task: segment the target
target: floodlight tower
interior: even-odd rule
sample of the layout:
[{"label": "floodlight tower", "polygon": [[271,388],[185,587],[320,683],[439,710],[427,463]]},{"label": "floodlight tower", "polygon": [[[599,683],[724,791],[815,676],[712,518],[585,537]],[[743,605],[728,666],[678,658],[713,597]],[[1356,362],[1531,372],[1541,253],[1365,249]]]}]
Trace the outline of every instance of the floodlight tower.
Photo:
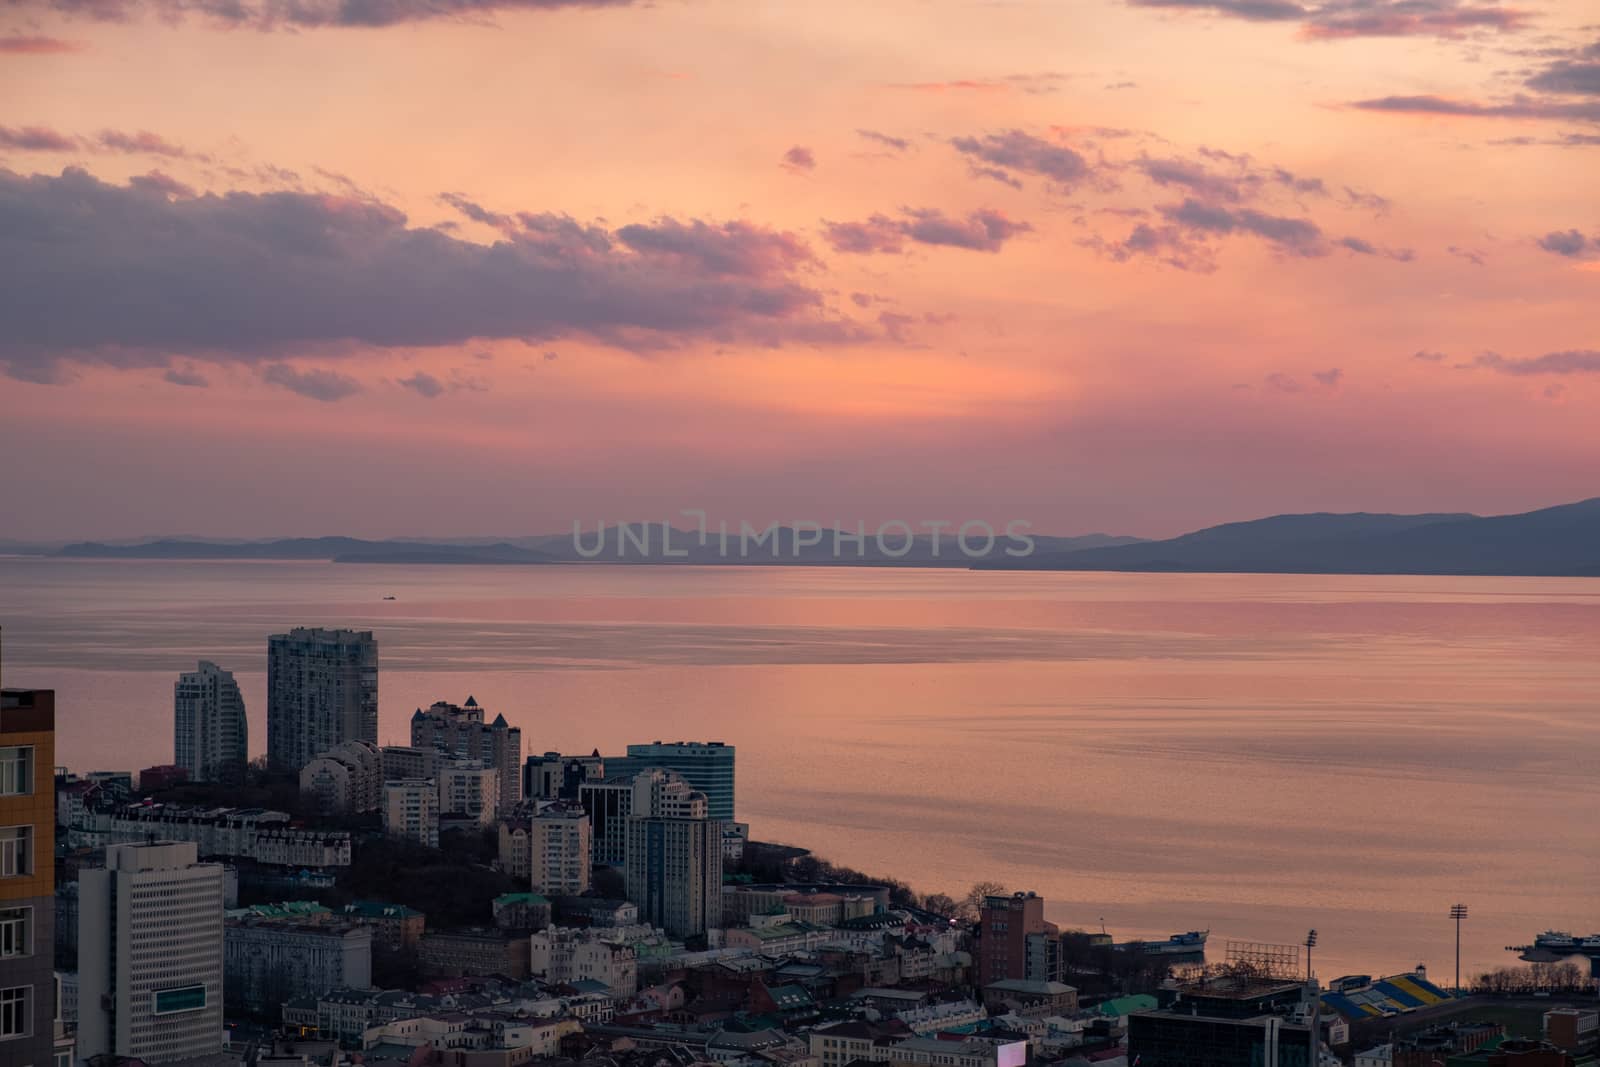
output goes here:
[{"label": "floodlight tower", "polygon": [[1455,921],[1456,929],[1455,987],[1454,991],[1455,997],[1461,997],[1460,968],[1461,922],[1468,917],[1468,905],[1457,903],[1450,908],[1450,917]]}]

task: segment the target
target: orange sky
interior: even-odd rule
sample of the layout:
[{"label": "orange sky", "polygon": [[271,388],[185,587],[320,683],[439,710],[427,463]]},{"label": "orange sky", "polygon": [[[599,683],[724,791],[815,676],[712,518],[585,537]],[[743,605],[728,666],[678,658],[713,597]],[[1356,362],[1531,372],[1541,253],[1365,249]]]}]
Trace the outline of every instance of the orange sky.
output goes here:
[{"label": "orange sky", "polygon": [[1600,494],[1600,40],[1585,0],[1327,0],[1116,0],[758,4],[717,0],[337,3],[17,0],[0,21],[0,431],[6,538],[198,534],[511,535],[701,507],[734,519],[1026,518],[1042,531],[1169,534],[1217,521],[1295,510],[1514,510]]}]

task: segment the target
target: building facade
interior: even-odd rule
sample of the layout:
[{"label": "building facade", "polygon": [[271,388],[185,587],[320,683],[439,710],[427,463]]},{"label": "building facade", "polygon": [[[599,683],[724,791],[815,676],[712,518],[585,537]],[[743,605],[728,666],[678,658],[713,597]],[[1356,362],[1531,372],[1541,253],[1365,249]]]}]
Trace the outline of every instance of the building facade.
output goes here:
[{"label": "building facade", "polygon": [[637,954],[633,946],[617,939],[608,939],[601,933],[593,930],[553,926],[530,935],[529,974],[550,983],[570,984],[580,981],[600,981],[614,996],[631,997],[638,991]]},{"label": "building facade", "polygon": [[709,802],[679,774],[659,768],[647,768],[580,783],[579,799],[589,818],[592,862],[596,865],[624,866],[626,862],[628,820],[635,816],[704,818]]},{"label": "building facade", "polygon": [[585,781],[605,777],[605,762],[596,749],[590,756],[564,756],[558,752],[551,751],[538,755],[529,755],[523,767],[523,795],[525,799],[536,800],[577,799],[579,786]]},{"label": "building facade", "polygon": [[349,921],[299,921],[292,919],[266,919],[248,915],[226,920],[224,939],[225,987],[227,1003],[245,1008],[275,1007],[295,997],[319,996],[337,989],[363,989],[371,987],[373,928]]},{"label": "building facade", "polygon": [[378,811],[383,803],[384,763],[381,751],[373,741],[355,740],[344,743],[310,761],[300,771],[300,794],[322,815],[345,815]]},{"label": "building facade", "polygon": [[722,915],[722,822],[704,817],[632,816],[627,822],[626,889],[628,899],[639,906],[642,921],[677,937],[698,936],[720,926]]},{"label": "building facade", "polygon": [[262,864],[316,869],[350,865],[353,846],[348,832],[292,828],[290,814],[263,809],[206,808],[160,804],[136,804],[109,811],[83,812],[77,822],[68,826],[68,842],[74,846],[101,847],[112,844],[144,842],[153,839],[195,842],[202,857],[250,859]]},{"label": "building facade", "polygon": [[590,824],[587,814],[578,803],[557,803],[538,813],[530,822],[528,862],[532,892],[547,895],[581,895],[589,889],[591,861]]},{"label": "building facade", "polygon": [[274,769],[297,772],[319,754],[352,740],[377,741],[378,648],[372,632],[339,629],[300,628],[268,638],[267,717],[268,762]]},{"label": "building facade", "polygon": [[54,1036],[54,794],[52,774],[54,763],[54,691],[0,689],[0,1067],[44,1067],[52,1063]]},{"label": "building facade", "polygon": [[719,741],[707,742],[670,742],[655,741],[648,744],[634,744],[627,747],[627,763],[630,769],[657,767],[678,773],[695,789],[707,795],[709,818],[727,822],[735,821],[735,747]]},{"label": "building facade", "polygon": [[106,849],[106,866],[80,871],[79,1000],[78,1056],[85,1059],[104,1054],[136,1058],[155,1064],[219,1053],[222,1047],[224,961],[223,932],[224,876],[222,865],[200,862],[194,842],[112,845]]},{"label": "building facade", "polygon": [[515,880],[526,883],[531,876],[530,857],[530,842],[532,834],[532,816],[523,810],[510,815],[502,814],[497,827],[497,861],[500,868]]},{"label": "building facade", "polygon": [[438,771],[439,813],[443,816],[458,816],[484,826],[490,826],[495,822],[500,794],[498,772],[473,760],[450,759],[442,762]]},{"label": "building facade", "polygon": [[[1058,936],[1059,930],[1043,918],[1044,900],[1032,892],[986,896],[980,915],[978,955],[978,984],[982,986],[1001,981],[1035,978],[1046,981],[1044,974],[1029,974],[1029,937],[1033,935]],[[1043,969],[1043,946],[1036,939],[1033,955],[1037,968]]]},{"label": "building facade", "polygon": [[437,847],[439,839],[439,786],[433,779],[403,779],[384,783],[384,828],[387,835],[416,841],[430,847]]},{"label": "building facade", "polygon": [[465,703],[459,706],[442,701],[436,702],[427,709],[417,709],[411,720],[411,747],[445,752],[459,759],[471,760],[496,772],[499,792],[496,802],[507,810],[522,799],[521,735],[519,728],[510,726],[502,715],[497,715],[491,723],[485,723],[485,711],[470,694]]},{"label": "building facade", "polygon": [[181,673],[174,686],[174,764],[187,770],[189,781],[233,783],[241,782],[248,762],[248,727],[244,703],[233,674],[208,661],[201,660],[195,671]]}]

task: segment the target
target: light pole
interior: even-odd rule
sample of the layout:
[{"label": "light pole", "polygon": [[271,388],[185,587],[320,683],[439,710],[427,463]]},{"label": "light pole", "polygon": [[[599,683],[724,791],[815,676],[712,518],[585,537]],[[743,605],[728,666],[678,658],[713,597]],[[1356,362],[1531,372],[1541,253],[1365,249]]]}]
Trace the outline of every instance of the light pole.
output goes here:
[{"label": "light pole", "polygon": [[1318,936],[1317,930],[1313,928],[1308,933],[1304,943],[1307,950],[1307,987],[1312,999],[1312,1007],[1310,1045],[1311,1052],[1310,1063],[1311,1067],[1321,1067],[1320,990],[1316,987],[1312,967],[1312,951],[1317,944]]},{"label": "light pole", "polygon": [[1468,905],[1457,903],[1450,908],[1450,917],[1455,921],[1456,929],[1455,987],[1454,992],[1457,998],[1461,997],[1460,968],[1461,922],[1468,917]]}]

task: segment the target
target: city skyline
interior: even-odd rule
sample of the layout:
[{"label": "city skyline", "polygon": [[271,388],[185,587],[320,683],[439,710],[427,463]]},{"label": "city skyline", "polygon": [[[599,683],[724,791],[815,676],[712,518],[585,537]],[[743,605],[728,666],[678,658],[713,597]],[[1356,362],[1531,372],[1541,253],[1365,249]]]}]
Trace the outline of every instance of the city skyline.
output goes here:
[{"label": "city skyline", "polygon": [[0,84],[15,103],[0,120],[4,257],[0,349],[10,407],[0,442],[35,458],[0,475],[14,512],[6,537],[311,534],[458,536],[553,531],[602,515],[670,516],[686,506],[751,517],[1025,516],[1040,530],[1164,535],[1249,515],[1304,511],[1513,511],[1591,496],[1600,447],[1594,428],[1599,223],[1589,177],[1599,135],[1594,28],[1582,0],[1365,0],[1324,4],[1095,0],[1069,5],[884,4],[841,20],[828,7],[778,13],[725,2],[397,5],[367,20],[327,5],[26,2],[0,19]]}]

